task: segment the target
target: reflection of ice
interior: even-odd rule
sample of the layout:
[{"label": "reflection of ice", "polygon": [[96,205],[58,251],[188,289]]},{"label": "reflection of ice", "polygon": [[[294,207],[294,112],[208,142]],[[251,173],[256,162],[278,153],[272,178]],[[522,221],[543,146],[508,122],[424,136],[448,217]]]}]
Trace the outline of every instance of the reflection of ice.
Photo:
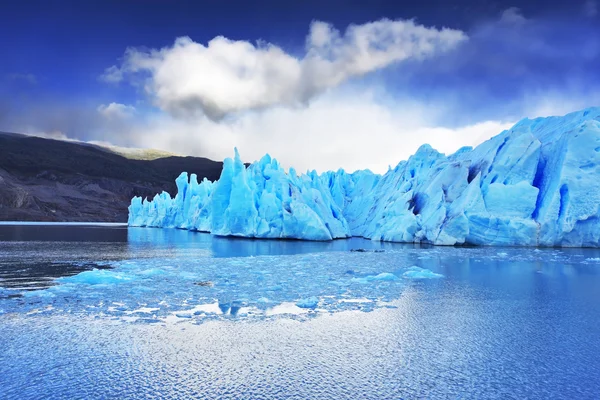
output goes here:
[{"label": "reflection of ice", "polygon": [[362,249],[373,250],[430,247],[426,245],[412,244],[401,244],[366,240],[359,238],[352,238],[345,240],[337,240],[329,242],[290,241],[276,241],[265,239],[226,238],[215,236],[205,233],[176,229],[147,228],[129,227],[127,234],[129,247],[133,250],[142,250],[147,248],[152,251],[157,247],[165,247],[184,256],[186,252],[193,251],[208,256],[219,257],[239,257],[269,255],[288,255],[335,251],[349,251],[353,249]]}]

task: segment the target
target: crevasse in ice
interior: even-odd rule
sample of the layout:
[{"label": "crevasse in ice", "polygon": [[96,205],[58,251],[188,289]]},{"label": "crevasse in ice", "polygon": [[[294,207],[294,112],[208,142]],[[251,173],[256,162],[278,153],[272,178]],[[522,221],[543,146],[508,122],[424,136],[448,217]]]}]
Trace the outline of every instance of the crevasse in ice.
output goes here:
[{"label": "crevasse in ice", "polygon": [[343,170],[326,172],[320,175],[314,171],[298,175],[293,168],[287,172],[269,155],[245,168],[236,149],[234,159],[225,159],[220,179],[214,182],[205,180],[198,184],[196,175],[181,174],[177,180],[178,192],[174,199],[165,191],[150,201],[134,197],[129,210],[129,224],[133,226],[172,227],[209,232],[216,235],[264,238],[287,238],[313,240],[328,240],[359,235],[374,240],[402,242],[423,242],[442,245],[468,244],[481,245],[600,246],[600,108],[589,108],[560,117],[526,119],[475,148],[465,147],[448,157],[425,144],[412,156],[381,176],[367,170],[347,173]]}]

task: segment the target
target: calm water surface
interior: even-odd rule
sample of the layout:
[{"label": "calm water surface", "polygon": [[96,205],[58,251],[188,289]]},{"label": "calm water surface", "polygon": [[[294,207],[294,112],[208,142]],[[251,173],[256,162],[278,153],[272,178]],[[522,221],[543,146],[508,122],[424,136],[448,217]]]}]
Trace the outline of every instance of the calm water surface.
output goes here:
[{"label": "calm water surface", "polygon": [[452,248],[393,244],[354,239],[326,243],[229,239],[179,230],[131,228],[115,225],[0,225],[0,399],[70,398],[192,398],[270,399],[274,398],[365,399],[433,398],[454,399],[600,399],[600,250],[585,249]]}]

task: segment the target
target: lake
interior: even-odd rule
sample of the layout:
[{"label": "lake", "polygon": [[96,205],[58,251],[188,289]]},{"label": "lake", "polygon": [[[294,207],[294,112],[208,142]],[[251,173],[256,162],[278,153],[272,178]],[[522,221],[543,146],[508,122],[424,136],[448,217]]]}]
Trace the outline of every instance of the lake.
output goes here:
[{"label": "lake", "polygon": [[223,238],[184,230],[132,228],[116,224],[0,224],[0,399],[82,398],[357,399],[600,399],[600,249],[469,248],[381,243],[356,238],[330,242],[272,241]]}]

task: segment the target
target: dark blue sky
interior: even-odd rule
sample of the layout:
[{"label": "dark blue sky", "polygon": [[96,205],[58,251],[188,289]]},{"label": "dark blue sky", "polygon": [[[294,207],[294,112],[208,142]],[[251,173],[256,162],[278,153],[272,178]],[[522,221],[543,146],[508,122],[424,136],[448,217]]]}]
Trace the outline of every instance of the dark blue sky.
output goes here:
[{"label": "dark blue sky", "polygon": [[526,115],[536,108],[526,108],[533,102],[550,103],[562,98],[576,105],[590,106],[600,98],[600,19],[594,1],[383,1],[379,0],[363,1],[169,1],[163,0],[115,1],[29,1],[1,2],[0,47],[0,130],[41,131],[59,130],[67,135],[86,139],[105,138],[96,128],[97,106],[113,102],[134,105],[145,112],[154,113],[154,106],[135,85],[111,85],[99,79],[105,69],[122,61],[126,48],[155,49],[171,46],[177,37],[188,36],[195,42],[205,44],[216,35],[255,43],[260,40],[277,45],[289,54],[302,59],[310,22],[314,20],[326,21],[342,31],[350,24],[358,25],[383,18],[394,19],[414,19],[427,27],[448,27],[466,32],[470,40],[455,50],[425,61],[415,60],[388,65],[351,81],[352,85],[385,87],[387,99],[410,99],[433,105],[444,103],[444,125],[455,126],[491,119],[498,120]]},{"label": "dark blue sky", "polygon": [[[479,58],[478,62],[449,77],[443,73],[444,66],[435,67],[435,74],[451,85],[462,84],[464,75],[476,80],[483,79],[493,82],[501,77],[491,76],[484,63],[499,62],[496,69],[503,69],[516,61],[536,70],[526,78],[544,83],[548,80],[562,79],[565,74],[573,71],[585,74],[598,67],[598,58],[582,59],[578,50],[595,46],[597,52],[600,18],[584,18],[584,2],[572,1],[442,1],[345,1],[331,0],[286,2],[278,1],[168,1],[164,0],[110,1],[25,0],[1,3],[0,54],[4,55],[0,68],[0,76],[33,75],[37,84],[32,94],[64,99],[95,100],[112,95],[106,87],[98,84],[96,77],[123,55],[124,49],[130,46],[156,48],[170,45],[176,37],[186,36],[203,43],[218,35],[234,39],[254,41],[260,39],[276,44],[293,53],[302,51],[308,25],[315,19],[329,22],[341,29],[351,23],[359,24],[382,18],[415,18],[426,26],[451,27],[469,32],[497,17],[505,8],[518,7],[524,16],[541,22],[530,34],[545,38],[560,54],[549,64],[536,53],[527,54],[530,48],[517,37],[514,41],[499,37],[497,31],[481,34],[476,47],[469,49],[469,61]],[[18,86],[3,82],[2,93],[20,91]],[[419,84],[436,87],[440,82],[434,79],[420,79]]]}]

